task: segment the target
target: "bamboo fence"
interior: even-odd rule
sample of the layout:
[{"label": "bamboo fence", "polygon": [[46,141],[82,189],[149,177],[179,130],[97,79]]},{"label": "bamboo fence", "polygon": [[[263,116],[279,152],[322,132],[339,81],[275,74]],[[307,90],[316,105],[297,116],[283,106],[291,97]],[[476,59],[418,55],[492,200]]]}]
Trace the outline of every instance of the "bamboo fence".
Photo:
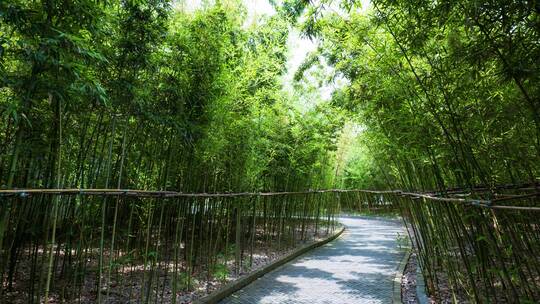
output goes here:
[{"label": "bamboo fence", "polygon": [[0,190],[0,269],[1,279],[0,302],[40,303],[47,302],[108,303],[112,302],[175,303],[187,295],[199,295],[212,290],[218,284],[237,277],[273,256],[332,233],[337,225],[336,216],[342,212],[380,213],[399,212],[417,249],[429,292],[435,298],[479,302],[519,302],[540,300],[540,265],[537,253],[540,249],[540,220],[536,213],[539,189],[537,184],[526,184],[426,192],[418,193],[399,190],[378,191],[359,189],[334,189],[291,192],[191,193],[121,189],[20,189]]}]

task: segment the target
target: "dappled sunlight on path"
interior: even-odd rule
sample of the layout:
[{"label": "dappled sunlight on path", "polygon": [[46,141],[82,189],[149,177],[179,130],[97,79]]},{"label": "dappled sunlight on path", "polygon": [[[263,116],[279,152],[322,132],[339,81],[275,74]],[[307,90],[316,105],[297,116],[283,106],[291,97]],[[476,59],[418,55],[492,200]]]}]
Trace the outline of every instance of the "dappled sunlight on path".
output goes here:
[{"label": "dappled sunlight on path", "polygon": [[344,217],[339,220],[347,227],[346,232],[337,240],[306,254],[268,274],[221,302],[233,304],[238,303],[370,303],[391,303],[392,296],[393,280],[397,268],[403,254],[398,248],[397,234],[404,232],[400,221],[380,218],[354,217]]}]

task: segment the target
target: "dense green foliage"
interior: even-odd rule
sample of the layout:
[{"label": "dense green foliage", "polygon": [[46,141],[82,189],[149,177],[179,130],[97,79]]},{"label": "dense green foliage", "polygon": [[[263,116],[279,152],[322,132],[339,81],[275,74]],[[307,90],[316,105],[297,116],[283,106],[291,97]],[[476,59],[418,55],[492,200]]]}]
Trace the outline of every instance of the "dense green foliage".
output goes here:
[{"label": "dense green foliage", "polygon": [[[169,190],[184,192],[208,192],[277,191],[331,187],[335,177],[333,153],[336,148],[336,137],[342,123],[338,111],[326,105],[301,111],[296,105],[299,95],[285,92],[282,86],[288,55],[287,44],[290,27],[285,14],[262,17],[250,24],[240,1],[217,2],[194,11],[183,10],[181,2],[158,0],[99,1],[9,0],[0,2],[0,188],[107,188]],[[56,302],[103,303],[115,302],[170,303],[190,301],[229,278],[232,270],[239,274],[285,250],[331,233],[335,227],[334,215],[340,209],[333,193],[309,193],[272,196],[214,196],[198,197],[137,194],[133,195],[110,195],[54,195],[44,194],[0,195],[0,303],[19,301],[30,303]]]},{"label": "dense green foliage", "polygon": [[[184,10],[183,1],[153,0],[98,1],[90,0],[5,0],[0,2],[0,188],[100,188],[174,190],[185,194],[134,192],[48,193],[1,193],[0,198],[0,295],[32,302],[62,301],[101,302],[113,299],[118,286],[124,300],[172,302],[193,288],[209,288],[215,278],[224,281],[232,264],[237,273],[260,252],[283,250],[327,234],[335,228],[335,214],[342,208],[354,211],[401,211],[415,243],[430,294],[438,300],[493,302],[539,301],[538,218],[527,212],[536,211],[540,168],[540,10],[536,1],[479,1],[373,0],[363,9],[359,0],[295,0],[271,1],[277,13],[248,22],[248,13],[240,0],[206,1],[199,10]],[[371,189],[440,190],[447,198],[395,191],[305,192],[297,193],[188,196],[185,192],[303,191],[330,187]],[[289,41],[294,25],[320,46],[294,71],[288,70]],[[326,102],[321,92],[336,88]],[[285,83],[285,75],[291,75],[292,83]]]},{"label": "dense green foliage", "polygon": [[286,72],[288,25],[282,14],[262,18],[255,24],[246,24],[244,7],[234,1],[209,6],[194,12],[186,12],[166,1],[157,0],[102,3],[86,0],[74,1],[27,1],[11,0],[0,4],[0,160],[0,185],[7,188],[22,187],[102,188],[171,189],[186,191],[225,191],[301,189],[330,186],[333,179],[332,161],[326,152],[335,149],[333,139],[339,128],[339,120],[332,112],[312,110],[301,115],[294,106],[294,97],[283,93],[280,78]]},{"label": "dense green foliage", "polygon": [[[305,34],[321,41],[319,49],[307,58],[295,76],[296,81],[322,61],[334,67],[337,75],[328,75],[331,80],[342,77],[350,83],[334,93],[330,104],[347,110],[359,130],[343,172],[342,185],[353,188],[404,189],[415,191],[434,191],[448,198],[388,196],[380,199],[399,205],[418,255],[430,297],[438,303],[537,303],[540,298],[540,288],[537,281],[539,265],[538,184],[540,173],[540,119],[539,61],[540,9],[536,1],[485,1],[463,0],[447,1],[371,0],[368,7],[361,8],[361,1],[319,1],[315,3],[299,1],[286,1],[285,7],[301,7],[291,20],[299,22]],[[346,206],[357,210],[355,203],[367,201],[361,198]]]},{"label": "dense green foliage", "polygon": [[[350,81],[349,85],[334,94],[333,104],[350,110],[364,128],[359,140],[365,151],[364,161],[350,163],[347,179],[349,186],[366,185],[377,187],[384,185],[409,189],[444,189],[455,186],[492,185],[504,183],[534,182],[539,175],[540,164],[539,91],[539,10],[534,1],[488,1],[484,3],[467,0],[435,2],[429,1],[397,1],[375,0],[367,10],[360,9],[360,1],[341,1],[339,9],[336,2],[324,1],[315,6],[308,6],[307,15],[302,25],[306,34],[319,38],[322,42],[317,55],[336,68],[338,74]],[[366,169],[376,172],[375,176],[365,175]],[[300,6],[304,1],[297,1]]]}]

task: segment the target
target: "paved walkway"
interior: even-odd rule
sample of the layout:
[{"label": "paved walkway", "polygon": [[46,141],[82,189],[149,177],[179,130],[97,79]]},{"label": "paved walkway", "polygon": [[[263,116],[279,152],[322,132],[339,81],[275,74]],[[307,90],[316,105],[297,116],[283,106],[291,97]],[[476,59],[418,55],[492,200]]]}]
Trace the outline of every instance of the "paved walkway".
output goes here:
[{"label": "paved walkway", "polygon": [[397,239],[397,233],[405,234],[400,222],[395,220],[368,218],[341,218],[341,222],[347,226],[347,230],[339,239],[308,253],[289,263],[269,273],[221,302],[223,304],[287,303],[296,304],[305,303],[314,304],[341,303],[391,303],[393,282],[396,270],[404,254],[398,250]]}]

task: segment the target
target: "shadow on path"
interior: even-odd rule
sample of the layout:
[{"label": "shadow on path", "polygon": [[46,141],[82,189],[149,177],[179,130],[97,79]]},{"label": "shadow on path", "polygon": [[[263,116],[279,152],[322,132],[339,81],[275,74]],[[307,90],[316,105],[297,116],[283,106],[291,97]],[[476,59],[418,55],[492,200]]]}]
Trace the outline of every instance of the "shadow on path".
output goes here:
[{"label": "shadow on path", "polygon": [[393,283],[395,272],[403,255],[398,249],[397,236],[398,232],[403,235],[404,231],[401,222],[392,219],[361,217],[343,217],[339,220],[348,228],[339,239],[312,251],[285,265],[267,274],[221,302],[223,304],[290,303],[308,303],[312,304],[341,303],[391,303]]}]

